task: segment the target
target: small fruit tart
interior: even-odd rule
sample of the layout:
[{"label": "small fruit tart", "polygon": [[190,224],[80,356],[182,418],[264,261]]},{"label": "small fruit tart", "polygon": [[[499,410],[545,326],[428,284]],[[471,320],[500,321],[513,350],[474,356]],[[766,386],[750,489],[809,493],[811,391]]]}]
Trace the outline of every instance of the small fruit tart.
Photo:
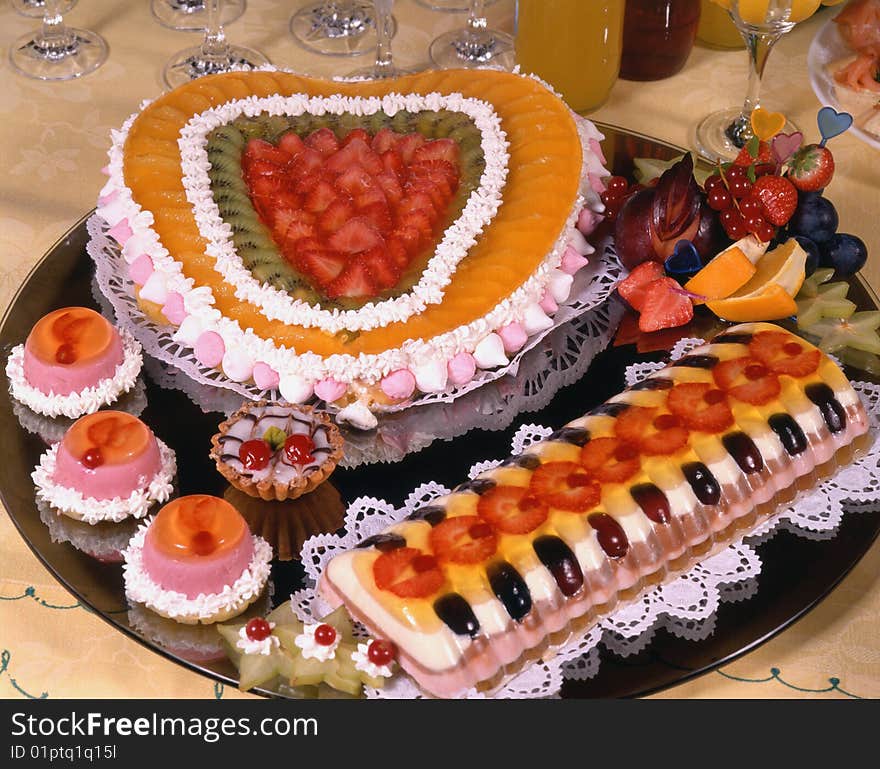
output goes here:
[{"label": "small fruit tart", "polygon": [[38,502],[46,503],[57,512],[91,525],[106,522],[118,523],[128,518],[144,518],[154,504],[167,502],[171,495],[176,468],[176,458],[173,450],[157,438],[145,423],[128,413],[109,410],[83,416],[73,424],[60,442],[50,447],[42,456],[32,475]]},{"label": "small fruit tart", "polygon": [[213,436],[211,455],[220,473],[236,488],[253,497],[281,501],[296,498],[313,490],[331,474],[342,457],[344,441],[338,429],[326,414],[307,406],[258,401],[247,403],[219,426],[219,432]]},{"label": "small fruit tart", "polygon": [[123,554],[125,559],[124,574],[126,596],[130,601],[141,603],[157,614],[184,624],[208,624],[224,621],[241,614],[263,594],[269,578],[272,549],[261,537],[252,534],[240,513],[224,499],[207,495],[190,495],[177,498],[163,507],[158,514],[140,527]]},{"label": "small fruit tart", "polygon": [[86,307],[67,307],[48,313],[35,324],[24,343],[13,348],[7,362],[6,370],[12,397],[37,413],[49,417],[64,416],[74,418],[94,412],[106,405],[113,404],[120,396],[133,388],[142,367],[143,359],[141,346],[127,330],[118,330],[102,315]]}]

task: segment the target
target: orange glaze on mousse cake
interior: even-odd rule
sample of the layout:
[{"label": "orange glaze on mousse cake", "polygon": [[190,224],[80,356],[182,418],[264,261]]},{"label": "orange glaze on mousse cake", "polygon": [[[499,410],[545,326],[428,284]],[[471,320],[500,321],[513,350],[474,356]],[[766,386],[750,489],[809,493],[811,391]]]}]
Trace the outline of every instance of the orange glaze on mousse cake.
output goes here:
[{"label": "orange glaze on mousse cake", "polygon": [[49,416],[63,415],[73,417],[92,412],[110,403],[133,386],[142,363],[140,347],[127,333],[121,334],[100,314],[86,307],[66,307],[48,313],[35,324],[23,345],[12,350],[7,366],[13,396],[38,413]]},{"label": "orange glaze on mousse cake", "polygon": [[170,497],[176,466],[174,452],[157,438],[145,423],[128,413],[108,410],[81,417],[70,427],[61,441],[45,452],[33,474],[38,498],[65,515],[93,524],[106,521],[117,522],[129,517],[140,518],[147,514],[153,504],[163,502]]},{"label": "orange glaze on mousse cake", "polygon": [[[367,408],[408,401],[414,393],[438,391],[467,382],[478,369],[502,366],[530,335],[546,330],[557,304],[569,296],[573,276],[592,251],[582,235],[595,225],[604,168],[596,127],[573,114],[545,85],[529,77],[493,71],[428,72],[389,81],[349,83],[322,81],[275,70],[207,76],[160,97],[127,122],[110,152],[109,178],[97,210],[122,248],[141,307],[149,317],[179,327],[176,335],[207,368],[219,368],[231,379],[278,391],[290,402],[302,402],[313,395],[341,406],[359,400]],[[484,169],[466,201],[456,198],[456,187],[466,185],[468,168]],[[409,263],[417,241],[422,244],[441,239],[430,259]],[[458,219],[448,221],[452,204],[464,206]],[[471,130],[482,136],[482,143],[468,144]]]},{"label": "orange glaze on mousse cake", "polygon": [[344,603],[354,618],[398,645],[400,664],[427,693],[453,697],[476,685],[489,690],[606,616],[621,602],[634,599],[650,586],[672,578],[754,528],[803,489],[809,489],[843,465],[868,441],[868,417],[858,396],[837,364],[804,340],[768,323],[736,326],[493,469],[487,471],[328,563],[319,588],[332,605]]},{"label": "orange glaze on mousse cake", "polygon": [[258,598],[266,584],[272,552],[265,540],[251,533],[243,517],[231,504],[221,498],[205,495],[191,495],[178,498],[169,503],[134,536],[126,553],[126,591],[129,598],[143,604],[162,616],[188,624],[218,622],[237,615]]}]

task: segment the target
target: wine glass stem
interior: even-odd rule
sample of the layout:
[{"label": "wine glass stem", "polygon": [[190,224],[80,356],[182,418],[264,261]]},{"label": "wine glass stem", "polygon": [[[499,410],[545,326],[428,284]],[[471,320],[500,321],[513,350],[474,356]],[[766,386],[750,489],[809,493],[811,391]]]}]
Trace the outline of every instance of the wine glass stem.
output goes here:
[{"label": "wine glass stem", "polygon": [[228,51],[228,46],[223,28],[220,22],[220,0],[205,0],[206,25],[205,30],[205,37],[202,47],[202,54],[208,59],[213,59],[225,57]]},{"label": "wine glass stem", "polygon": [[375,64],[378,70],[384,69],[389,70],[393,67],[393,57],[391,45],[392,31],[392,18],[391,13],[393,0],[375,0],[374,5],[376,16],[376,31],[377,37],[376,60]]},{"label": "wine glass stem", "polygon": [[75,39],[69,28],[65,24],[60,10],[63,0],[45,0],[43,20],[38,42],[44,49],[47,58],[60,57],[69,52],[71,46],[75,45]]},{"label": "wine glass stem", "polygon": [[484,31],[487,27],[487,22],[484,11],[485,7],[485,0],[470,0],[467,24],[469,32],[476,35]]},{"label": "wine glass stem", "polygon": [[760,94],[763,76],[768,58],[772,49],[782,34],[759,34],[749,33],[744,35],[749,55],[750,67],[748,90],[743,108],[743,115],[749,117],[754,109],[760,106]]}]

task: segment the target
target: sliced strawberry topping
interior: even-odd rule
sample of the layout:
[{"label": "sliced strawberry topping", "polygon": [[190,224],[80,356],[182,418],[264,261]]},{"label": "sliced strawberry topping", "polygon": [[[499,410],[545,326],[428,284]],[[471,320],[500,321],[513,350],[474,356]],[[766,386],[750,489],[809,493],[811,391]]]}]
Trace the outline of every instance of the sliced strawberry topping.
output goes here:
[{"label": "sliced strawberry topping", "polygon": [[529,488],[499,485],[489,490],[480,497],[477,508],[478,515],[500,532],[513,535],[526,534],[539,527],[547,518],[548,510],[546,503],[532,495]]},{"label": "sliced strawberry topping", "polygon": [[742,402],[757,406],[764,405],[777,398],[782,390],[777,376],[755,357],[740,357],[718,363],[711,371],[716,384],[730,396]]},{"label": "sliced strawberry topping", "polygon": [[327,298],[370,296],[396,286],[407,267],[434,239],[447,220],[447,209],[460,183],[459,145],[451,139],[428,140],[418,133],[403,135],[386,128],[372,136],[362,128],[351,130],[341,141],[330,128],[321,128],[302,138],[290,130],[279,138],[278,147],[259,139],[250,141],[243,152],[242,169],[255,209],[270,229],[284,256]]},{"label": "sliced strawberry topping", "polygon": [[373,280],[374,285],[381,290],[387,289],[396,285],[401,275],[401,270],[383,247],[377,247],[365,253],[360,257],[366,266]]},{"label": "sliced strawberry topping", "polygon": [[478,516],[459,516],[445,519],[431,530],[429,538],[431,549],[439,560],[462,564],[477,564],[489,559],[497,550],[497,534],[491,526]]},{"label": "sliced strawberry topping", "polygon": [[324,233],[331,234],[336,232],[340,229],[351,219],[354,214],[354,206],[347,198],[341,197],[337,197],[331,202],[323,213],[318,217],[318,227]]},{"label": "sliced strawberry topping", "polygon": [[357,258],[350,260],[340,276],[327,285],[325,291],[330,298],[345,297],[351,298],[375,295],[376,290],[367,267],[364,262]]},{"label": "sliced strawberry topping", "polygon": [[334,250],[351,254],[366,251],[382,244],[382,238],[373,225],[365,218],[356,216],[344,223],[341,228],[328,238],[328,245]]},{"label": "sliced strawberry topping", "polygon": [[377,587],[381,590],[389,591],[401,598],[425,598],[439,591],[445,580],[436,558],[426,554],[415,548],[405,547],[382,553],[373,564],[373,576]]},{"label": "sliced strawberry topping", "polygon": [[809,348],[791,335],[785,332],[763,331],[756,334],[749,343],[749,351],[751,355],[766,365],[773,373],[786,375],[794,377],[804,377],[814,373],[818,368],[822,357],[818,350]]},{"label": "sliced strawberry topping", "polygon": [[395,148],[402,137],[403,136],[388,128],[382,128],[373,138],[371,144],[373,151],[381,155],[386,152]]},{"label": "sliced strawberry topping", "polygon": [[414,164],[427,161],[444,161],[452,165],[457,165],[459,160],[459,148],[456,142],[450,139],[442,138],[426,142],[416,148],[413,153],[411,161]]},{"label": "sliced strawberry topping", "polygon": [[312,188],[305,197],[303,204],[303,208],[307,211],[314,213],[320,213],[326,210],[329,205],[337,198],[337,193],[332,184],[325,180],[319,180]]},{"label": "sliced strawberry topping", "polygon": [[601,489],[599,485],[586,471],[583,466],[574,462],[551,462],[540,465],[534,472],[529,485],[530,492],[551,507],[572,512],[584,512],[596,506],[600,502]]},{"label": "sliced strawberry topping", "polygon": [[646,286],[639,321],[639,329],[646,333],[685,325],[693,319],[694,307],[691,299],[681,293],[681,288],[675,280],[663,277],[652,282]]},{"label": "sliced strawberry topping", "polygon": [[399,154],[405,165],[413,162],[413,156],[416,150],[426,143],[426,139],[420,134],[416,133],[411,133],[402,137],[395,149],[396,153]]},{"label": "sliced strawberry topping", "polygon": [[675,415],[659,413],[659,408],[631,407],[617,418],[614,429],[617,436],[630,443],[638,446],[641,453],[651,456],[667,456],[675,453],[687,445],[689,434],[687,429]]},{"label": "sliced strawberry topping", "polygon": [[615,437],[599,437],[591,440],[584,445],[581,451],[581,465],[598,481],[604,483],[622,483],[628,480],[639,472],[640,466],[638,446]]},{"label": "sliced strawberry topping", "polygon": [[305,144],[310,148],[315,150],[325,157],[328,157],[339,150],[339,142],[334,132],[328,128],[320,128],[309,135],[305,140]]},{"label": "sliced strawberry topping", "polygon": [[307,148],[302,139],[295,133],[291,131],[284,134],[280,139],[278,144],[278,148],[288,153],[291,157],[295,157]]},{"label": "sliced strawberry topping", "polygon": [[679,418],[684,426],[691,430],[715,433],[722,432],[730,427],[734,420],[724,392],[707,383],[678,383],[669,391],[667,403],[670,412]]},{"label": "sliced strawberry topping", "polygon": [[296,263],[300,270],[321,285],[326,285],[339,276],[347,264],[346,256],[338,253],[320,248],[314,249],[299,250],[297,254]]}]

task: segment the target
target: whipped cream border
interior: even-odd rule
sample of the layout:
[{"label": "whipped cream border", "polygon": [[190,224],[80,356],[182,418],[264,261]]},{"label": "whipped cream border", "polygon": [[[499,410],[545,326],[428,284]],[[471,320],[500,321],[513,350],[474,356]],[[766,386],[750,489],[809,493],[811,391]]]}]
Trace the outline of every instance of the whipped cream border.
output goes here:
[{"label": "whipped cream border", "polygon": [[[331,335],[343,330],[368,330],[407,320],[430,305],[439,303],[458,265],[476,243],[480,233],[494,218],[500,205],[508,171],[508,144],[498,116],[490,104],[458,93],[444,94],[434,92],[425,95],[392,93],[381,97],[307,97],[303,95],[254,97],[231,101],[193,116],[182,129],[179,139],[183,186],[201,235],[207,240],[206,253],[215,259],[215,268],[234,289],[237,298],[260,307],[267,318],[291,325],[319,328]],[[441,109],[462,113],[471,118],[480,132],[485,168],[477,188],[470,195],[459,217],[447,228],[417,283],[408,293],[392,299],[369,303],[356,310],[325,309],[291,297],[288,293],[256,279],[237,253],[232,238],[232,228],[224,221],[214,200],[209,174],[210,164],[207,152],[207,136],[214,129],[231,122],[242,114],[253,116],[262,113],[287,116],[337,114],[371,115],[381,111],[393,117],[398,111],[415,112]]]},{"label": "whipped cream border", "polygon": [[112,404],[115,400],[134,386],[143,364],[142,347],[126,329],[119,329],[123,350],[123,361],[117,366],[113,376],[99,380],[96,384],[81,391],[58,396],[53,392],[45,393],[29,383],[24,374],[24,343],[13,348],[7,361],[6,370],[12,397],[38,414],[52,418],[60,416],[75,418],[98,411],[102,406]]},{"label": "whipped cream border", "polygon": [[31,475],[36,488],[36,497],[62,513],[88,524],[103,522],[120,522],[129,517],[143,518],[154,504],[163,503],[169,499],[173,488],[173,481],[177,468],[175,451],[156,437],[160,455],[160,469],[149,481],[145,478],[139,479],[139,486],[127,497],[117,497],[99,500],[85,495],[77,490],[54,482],[57,454],[61,443],[53,445],[42,454],[38,465]]},{"label": "whipped cream border", "polygon": [[[311,382],[329,377],[345,382],[361,381],[368,384],[375,384],[389,373],[400,368],[409,368],[437,358],[450,359],[460,352],[472,352],[478,343],[490,333],[510,323],[522,321],[528,307],[540,300],[553,272],[561,263],[563,253],[569,240],[575,232],[577,217],[586,203],[594,211],[604,210],[597,194],[589,186],[587,179],[583,176],[581,190],[554,246],[533,273],[520,287],[481,318],[430,339],[408,339],[400,347],[375,354],[337,354],[325,357],[314,353],[300,353],[259,336],[251,329],[242,329],[237,321],[224,317],[214,305],[213,292],[206,286],[196,287],[193,280],[184,276],[181,265],[161,243],[153,227],[154,216],[134,201],[124,181],[123,148],[128,134],[139,113],[150,103],[148,99],[127,119],[119,130],[111,130],[108,170],[110,178],[102,193],[110,199],[106,204],[98,206],[97,214],[111,227],[126,219],[139,250],[150,255],[155,269],[165,277],[168,289],[182,294],[187,313],[195,317],[206,330],[213,330],[220,334],[226,345],[247,350],[254,360],[262,361],[281,374],[296,374]],[[582,142],[582,171],[590,166],[594,152],[584,140],[603,138],[592,123],[573,114]]]},{"label": "whipped cream border", "polygon": [[139,527],[123,554],[125,561],[123,569],[126,596],[132,601],[142,604],[159,614],[177,620],[193,620],[208,624],[221,613],[226,619],[236,616],[259,597],[268,582],[273,554],[271,546],[260,535],[253,535],[254,552],[249,564],[232,585],[226,585],[221,593],[202,594],[191,600],[183,593],[162,588],[147,574],[142,561],[142,552],[146,533],[155,518],[151,518]]}]

